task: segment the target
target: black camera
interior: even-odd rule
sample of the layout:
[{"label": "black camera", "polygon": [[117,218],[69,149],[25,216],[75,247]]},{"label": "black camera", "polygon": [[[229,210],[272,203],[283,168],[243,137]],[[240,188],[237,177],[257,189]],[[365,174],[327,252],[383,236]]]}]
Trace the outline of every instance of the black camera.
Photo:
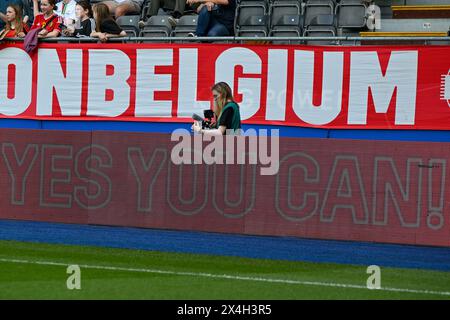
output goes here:
[{"label": "black camera", "polygon": [[209,129],[213,128],[213,122],[212,122],[214,118],[214,113],[212,110],[208,109],[206,110],[204,110],[204,118],[194,113],[192,116],[193,119],[202,123],[202,129]]}]

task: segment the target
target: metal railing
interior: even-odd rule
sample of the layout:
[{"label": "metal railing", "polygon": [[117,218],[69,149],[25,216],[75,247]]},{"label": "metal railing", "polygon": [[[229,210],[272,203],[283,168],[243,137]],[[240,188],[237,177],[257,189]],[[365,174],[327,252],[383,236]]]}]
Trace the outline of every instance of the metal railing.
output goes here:
[{"label": "metal railing", "polygon": [[[234,37],[128,37],[112,38],[107,41],[107,43],[175,43],[183,42],[186,43],[213,43],[222,42],[226,43],[259,42],[295,42],[318,41],[329,41],[338,46],[342,42],[372,42],[385,41],[394,42],[417,41],[428,42],[432,41],[441,42],[448,42],[450,45],[450,36],[443,37],[427,36],[419,37],[415,36],[409,37],[404,36],[368,37],[343,36],[325,37],[266,37],[239,37]],[[39,42],[48,43],[96,43],[100,41],[96,38],[85,38],[63,37],[39,39]],[[7,43],[12,41],[17,42],[23,41],[23,38],[6,38],[2,40]]]}]

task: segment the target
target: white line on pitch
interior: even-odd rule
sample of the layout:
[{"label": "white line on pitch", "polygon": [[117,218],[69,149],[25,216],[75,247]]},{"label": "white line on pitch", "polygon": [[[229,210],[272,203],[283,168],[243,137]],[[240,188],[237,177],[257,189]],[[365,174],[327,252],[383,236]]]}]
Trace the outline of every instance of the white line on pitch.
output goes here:
[{"label": "white line on pitch", "polygon": [[[112,266],[90,265],[76,264],[81,268],[131,272],[148,273],[174,275],[182,276],[203,277],[218,279],[224,279],[250,281],[258,282],[277,283],[292,284],[314,286],[362,289],[369,290],[366,286],[358,285],[335,283],[326,282],[306,281],[283,279],[253,277],[221,274],[217,274],[190,272],[182,272],[154,269],[132,268],[116,267]],[[371,289],[377,291],[400,292],[405,293],[428,294],[436,295],[450,296],[450,292],[442,291],[418,290],[413,289],[397,288],[383,287],[379,289]],[[72,264],[70,263],[65,263],[46,261],[37,261],[13,259],[8,259],[0,258],[0,262],[24,264],[29,264],[55,266],[67,266]]]}]

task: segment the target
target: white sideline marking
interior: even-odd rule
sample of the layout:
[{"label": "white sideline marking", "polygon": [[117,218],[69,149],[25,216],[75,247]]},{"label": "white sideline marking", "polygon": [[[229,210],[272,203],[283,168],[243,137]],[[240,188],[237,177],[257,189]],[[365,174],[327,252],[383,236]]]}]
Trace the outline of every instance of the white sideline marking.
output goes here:
[{"label": "white sideline marking", "polygon": [[[192,272],[182,272],[154,269],[128,268],[120,267],[93,265],[86,265],[78,264],[80,268],[133,272],[148,273],[163,274],[185,276],[203,277],[219,279],[224,279],[250,281],[260,282],[292,284],[302,285],[345,288],[362,289],[369,290],[366,286],[358,285],[335,283],[326,282],[304,281],[284,279],[265,278],[241,276],[221,274],[200,273]],[[383,287],[379,289],[372,289],[370,290],[378,291],[401,292],[406,293],[429,294],[446,296],[450,296],[450,292],[442,291],[417,290],[411,289],[397,288]],[[67,266],[72,263],[65,263],[46,261],[37,261],[13,259],[8,259],[0,258],[0,262],[13,263],[58,266]]]}]

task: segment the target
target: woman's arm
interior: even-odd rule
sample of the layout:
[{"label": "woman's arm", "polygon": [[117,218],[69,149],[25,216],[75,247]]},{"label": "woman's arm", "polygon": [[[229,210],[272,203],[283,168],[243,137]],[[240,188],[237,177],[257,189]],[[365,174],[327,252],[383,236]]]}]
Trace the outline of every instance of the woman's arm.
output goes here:
[{"label": "woman's arm", "polygon": [[[48,32],[46,33],[41,31],[38,36],[38,37],[43,38],[49,38],[58,37],[60,33],[60,31],[58,30],[54,30],[50,32]],[[45,30],[44,28],[43,31]]]},{"label": "woman's arm", "polygon": [[99,41],[105,42],[110,38],[117,38],[126,36],[126,32],[124,31],[123,31],[119,34],[113,34],[98,32],[92,32],[89,37],[98,38],[101,40]]},{"label": "woman's arm", "polygon": [[217,129],[202,130],[202,133],[205,135],[224,135],[226,131],[226,127],[225,126],[221,126]]},{"label": "woman's arm", "polygon": [[201,125],[200,123],[196,121],[192,127],[192,128],[195,132],[202,133],[206,135],[224,135],[226,131],[226,126],[219,126],[219,128],[217,129],[210,129],[206,130],[202,129]]},{"label": "woman's arm", "polygon": [[38,0],[33,0],[33,11],[34,17],[35,17],[40,14]]},{"label": "woman's arm", "polygon": [[0,19],[4,22],[6,23],[7,21],[6,15],[4,13],[0,12]]},{"label": "woman's arm", "polygon": [[108,38],[112,38],[125,37],[127,35],[125,31],[121,31],[120,34],[112,34],[106,33],[106,37]]},{"label": "woman's arm", "polygon": [[76,35],[77,29],[74,29],[70,27],[67,28],[63,30],[62,29],[62,34],[65,36],[69,37],[75,35]]},{"label": "woman's arm", "polygon": [[46,37],[48,38],[53,37],[58,37],[60,35],[60,31],[58,30],[53,30],[53,31],[48,33]]},{"label": "woman's arm", "polygon": [[202,3],[202,4],[199,5],[196,10],[197,13],[200,13],[201,9],[206,5]]},{"label": "woman's arm", "polygon": [[107,40],[107,38],[106,33],[98,32],[95,31],[90,34],[90,37],[95,38],[99,38],[101,42],[106,42]]}]

